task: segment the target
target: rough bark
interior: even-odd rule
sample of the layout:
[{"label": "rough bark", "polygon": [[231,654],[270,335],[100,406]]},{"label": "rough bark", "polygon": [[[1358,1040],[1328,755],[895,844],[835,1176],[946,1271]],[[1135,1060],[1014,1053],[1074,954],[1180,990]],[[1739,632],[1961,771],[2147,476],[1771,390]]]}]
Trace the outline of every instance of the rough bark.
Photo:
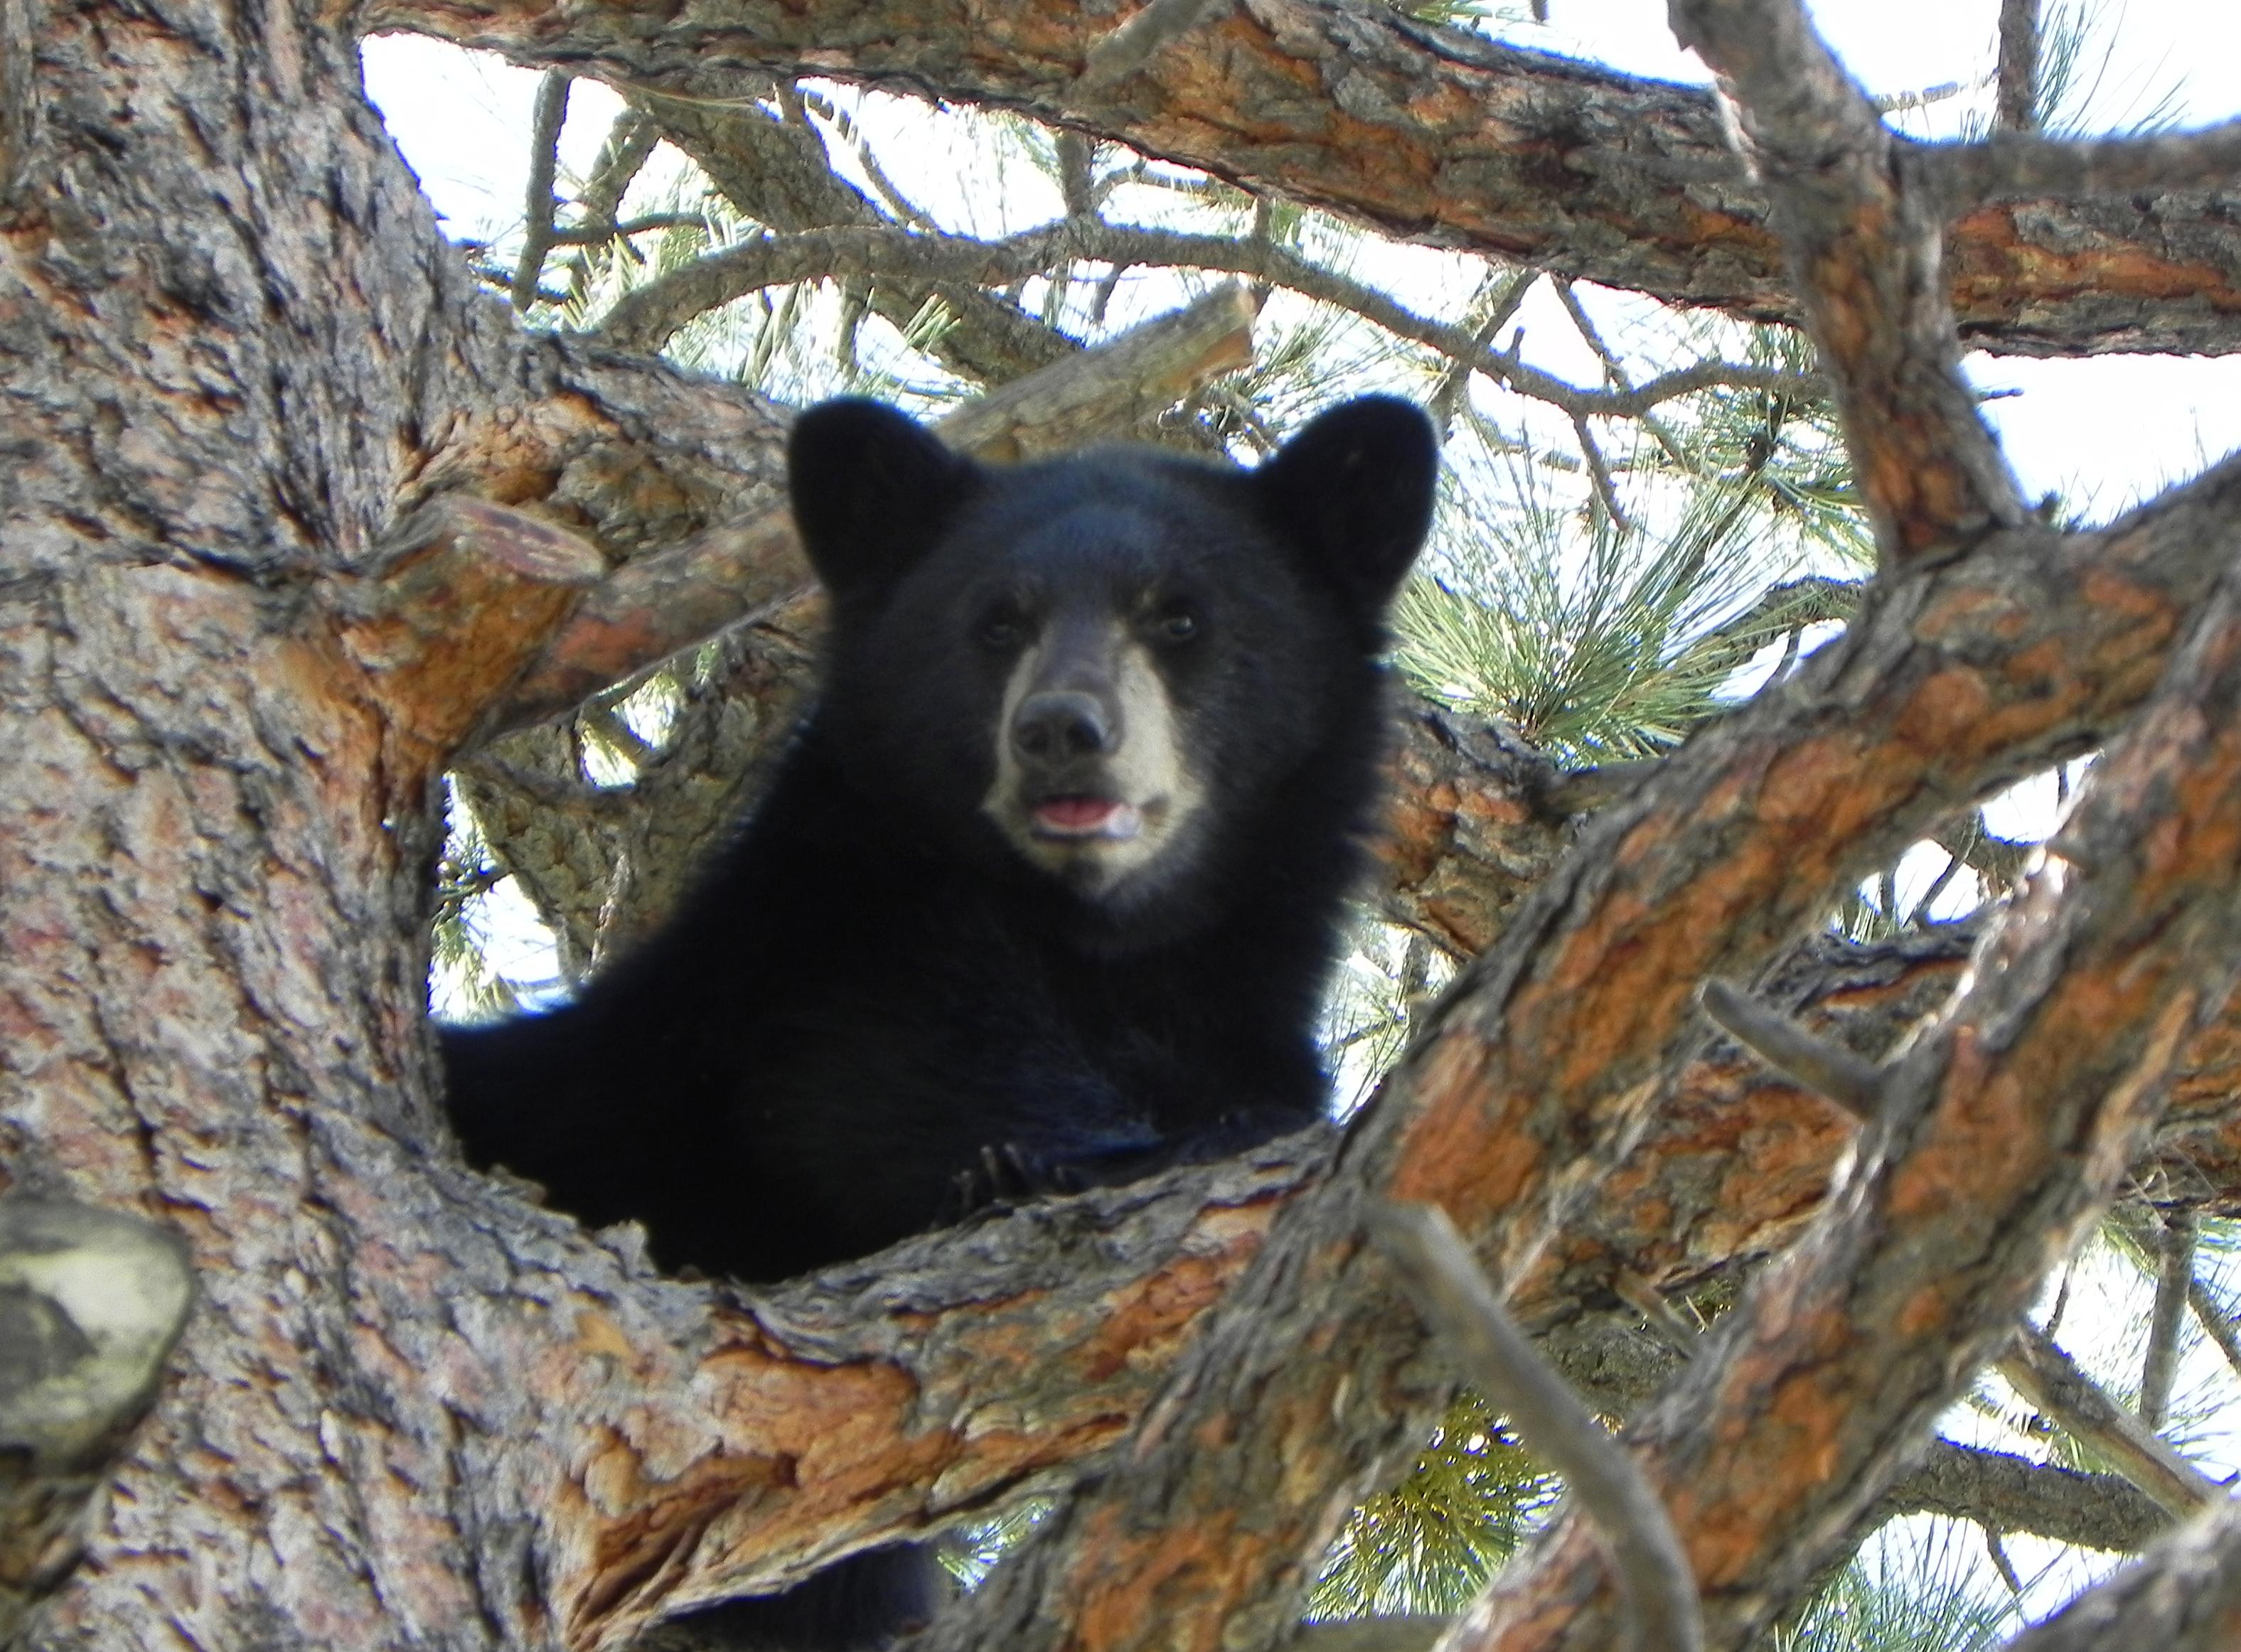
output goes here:
[{"label": "rough bark", "polygon": [[[1120,81],[1082,85],[1082,66],[1124,13],[1045,0],[991,10],[938,0],[776,6],[731,0],[689,10],[560,9],[539,0],[465,5],[450,0],[375,0],[360,11],[363,27],[412,30],[686,101],[736,97],[743,72],[816,74],[1011,107],[1264,191],[1324,205],[1385,230],[1756,319],[1803,319],[1765,201],[1726,150],[1709,95],[1512,49],[1348,0],[1244,0]],[[2241,310],[2241,262],[2227,193],[2037,199],[1978,210],[1954,227],[1945,271],[1962,338],[1970,345],[2029,355],[2143,350],[2218,353],[2231,348],[2229,317]]]}]

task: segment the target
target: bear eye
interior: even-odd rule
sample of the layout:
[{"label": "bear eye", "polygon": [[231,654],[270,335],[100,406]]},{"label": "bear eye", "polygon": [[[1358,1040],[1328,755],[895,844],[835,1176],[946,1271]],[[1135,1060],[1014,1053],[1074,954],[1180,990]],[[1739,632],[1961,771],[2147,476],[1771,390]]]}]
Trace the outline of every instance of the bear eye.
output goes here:
[{"label": "bear eye", "polygon": [[1165,605],[1156,615],[1154,624],[1155,632],[1163,640],[1174,643],[1188,642],[1197,635],[1200,626],[1199,616],[1188,604],[1175,602]]},{"label": "bear eye", "polygon": [[1015,609],[1003,605],[983,615],[975,627],[975,636],[981,645],[993,651],[1007,650],[1018,645],[1024,629],[1024,620]]}]

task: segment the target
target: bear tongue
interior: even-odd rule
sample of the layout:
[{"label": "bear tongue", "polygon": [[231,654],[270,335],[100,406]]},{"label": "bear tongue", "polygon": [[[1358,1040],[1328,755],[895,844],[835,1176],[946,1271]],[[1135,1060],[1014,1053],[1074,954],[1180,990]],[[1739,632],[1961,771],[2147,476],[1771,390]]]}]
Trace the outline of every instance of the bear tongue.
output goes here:
[{"label": "bear tongue", "polygon": [[1114,819],[1127,806],[1114,799],[1089,796],[1061,796],[1045,799],[1035,806],[1033,813],[1037,825],[1049,830],[1069,833],[1095,833],[1114,823]]}]

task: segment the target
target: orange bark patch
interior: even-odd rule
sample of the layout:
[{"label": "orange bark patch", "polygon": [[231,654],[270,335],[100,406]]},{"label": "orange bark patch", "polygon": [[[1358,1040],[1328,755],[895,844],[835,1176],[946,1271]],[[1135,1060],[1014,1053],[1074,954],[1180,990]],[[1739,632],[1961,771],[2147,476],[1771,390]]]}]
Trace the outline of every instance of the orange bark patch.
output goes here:
[{"label": "orange bark patch", "polygon": [[[640,1488],[629,1513],[592,1534],[591,1562],[573,1595],[563,1605],[562,1618],[569,1639],[589,1638],[587,1630],[637,1591],[658,1584],[664,1574],[682,1565],[709,1526],[743,1497],[782,1479],[782,1467],[767,1459],[711,1456],[660,1488]],[[587,1468],[585,1480],[636,1481],[635,1456],[618,1439],[612,1441]]]},{"label": "orange bark patch", "polygon": [[1891,1321],[1896,1329],[1910,1341],[1919,1341],[1945,1326],[1951,1317],[1951,1306],[1940,1281],[1923,1282],[1903,1302]]},{"label": "orange bark patch", "polygon": [[1963,1027],[1956,1035],[1940,1097],[1923,1137],[1891,1173],[1885,1207],[1895,1221],[1920,1224],[1951,1209],[2001,1207],[2010,1191],[2039,1174],[2044,1126],[2035,1117],[2027,1083],[2021,1074],[1988,1064],[1971,1029]]},{"label": "orange bark patch", "polygon": [[1261,1244],[1261,1232],[1255,1232],[1214,1256],[1187,1256],[1141,1282],[1115,1301],[1103,1329],[1083,1351],[1084,1374],[1091,1381],[1103,1381],[1127,1365],[1145,1361],[1164,1361],[1177,1340],[1190,1329],[1201,1312],[1220,1298]]},{"label": "orange bark patch", "polygon": [[1537,1170],[1542,1148],[1520,1125],[1530,1116],[1529,1099],[1493,1094],[1490,1080],[1492,1053],[1483,1040],[1459,1027],[1449,1027],[1423,1060],[1415,1087],[1418,1110],[1403,1131],[1388,1190],[1395,1200],[1439,1203],[1467,1230],[1474,1215],[1504,1208],[1517,1198]]},{"label": "orange bark patch", "polygon": [[[1159,1645],[1173,1652],[1216,1652],[1223,1623],[1243,1589],[1239,1580],[1260,1576],[1266,1541],[1236,1530],[1236,1515],[1228,1512],[1144,1533],[1127,1529],[1118,1509],[1107,1503],[1093,1516],[1094,1537],[1076,1551],[1085,1556],[1084,1569],[1069,1580],[1068,1595],[1080,1603],[1071,1635],[1063,1643],[1071,1652],[1134,1645]],[[1196,1631],[1189,1640],[1174,1639],[1173,1630],[1189,1624]]]}]

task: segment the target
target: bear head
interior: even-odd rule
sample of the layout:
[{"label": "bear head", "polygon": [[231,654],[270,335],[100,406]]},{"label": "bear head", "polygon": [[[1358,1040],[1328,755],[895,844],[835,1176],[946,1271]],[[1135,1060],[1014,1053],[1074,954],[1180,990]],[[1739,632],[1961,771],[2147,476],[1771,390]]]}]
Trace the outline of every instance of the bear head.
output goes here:
[{"label": "bear head", "polygon": [[1385,609],[1427,534],[1435,485],[1436,445],[1428,421],[1406,401],[1367,396],[1323,413],[1254,471],[1143,449],[1110,449],[1003,468],[960,457],[905,414],[868,400],[829,401],[801,415],[789,441],[790,493],[806,552],[832,598],[833,628],[818,723],[862,808],[891,813],[895,829],[1032,873],[1116,918],[1141,912],[1206,880],[1286,829],[1271,813],[1343,813],[1322,835],[1360,829],[1378,751]]}]

